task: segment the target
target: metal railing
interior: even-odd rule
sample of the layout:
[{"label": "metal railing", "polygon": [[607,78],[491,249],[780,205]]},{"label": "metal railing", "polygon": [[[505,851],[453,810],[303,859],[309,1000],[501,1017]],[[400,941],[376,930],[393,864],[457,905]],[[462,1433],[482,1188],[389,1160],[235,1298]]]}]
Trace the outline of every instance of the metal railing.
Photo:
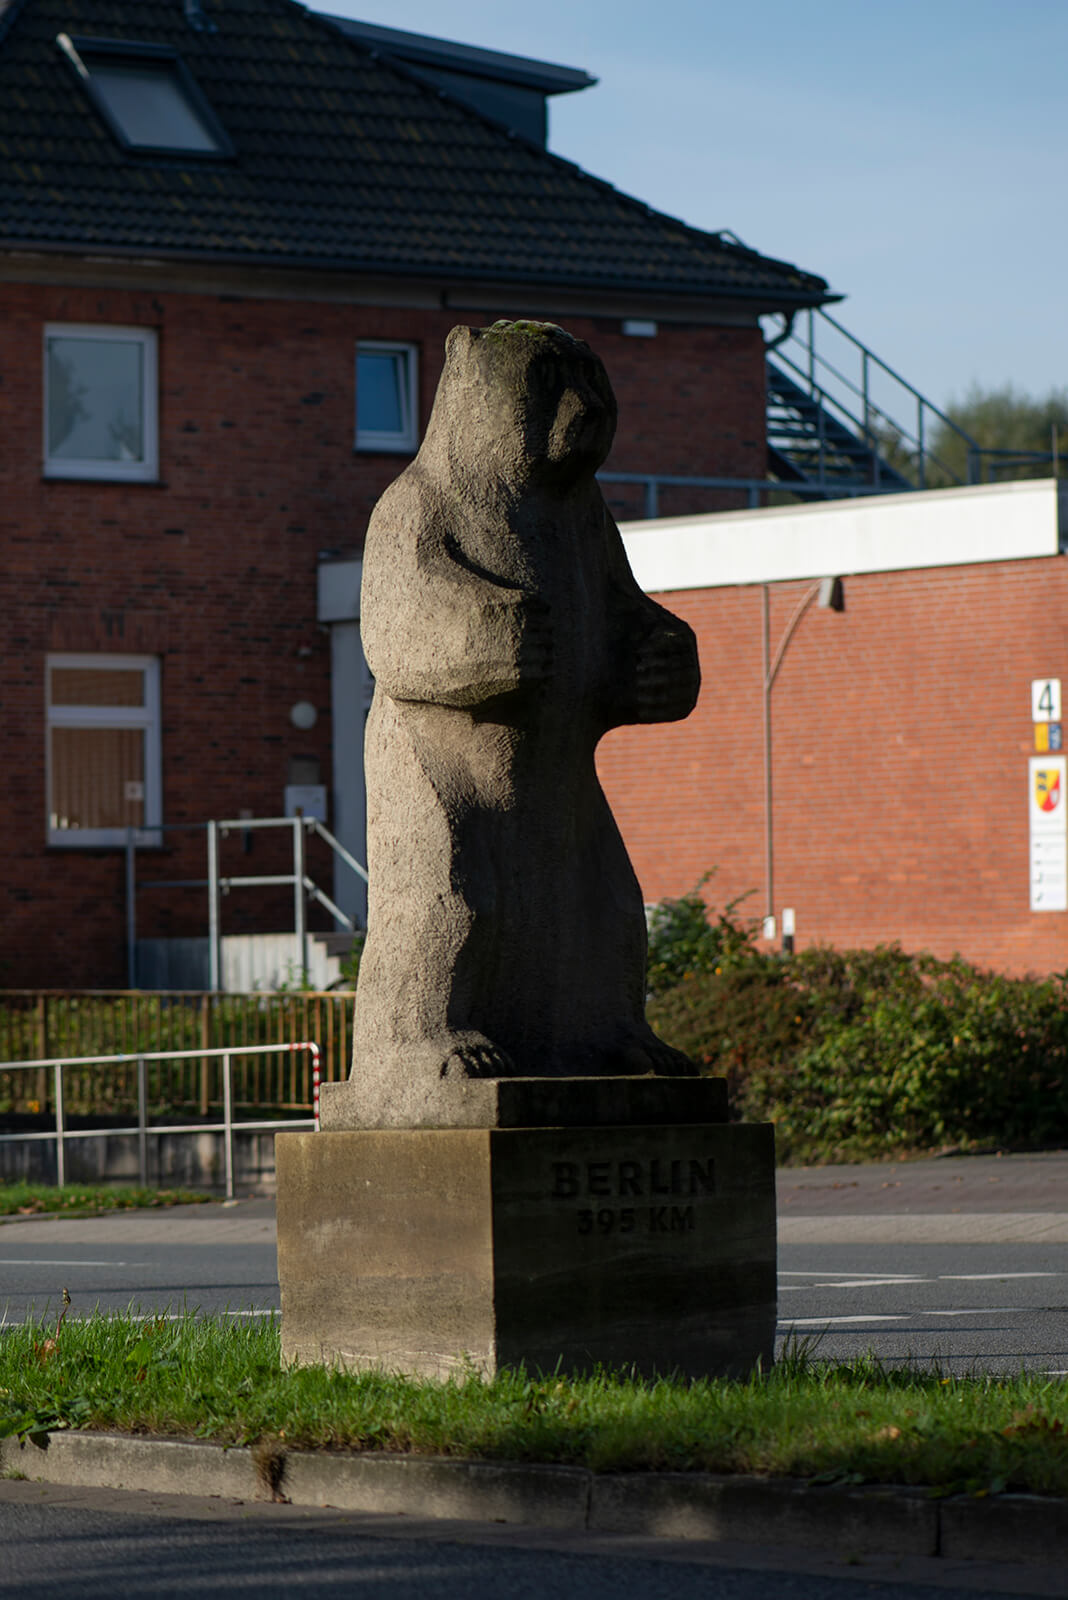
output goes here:
[{"label": "metal railing", "polygon": [[[299,814],[293,817],[224,819],[194,824],[161,824],[150,831],[160,838],[166,833],[204,829],[207,840],[207,878],[154,879],[138,884],[136,861],[138,848],[145,843],[146,830],[126,829],[126,865],[127,980],[129,989],[136,989],[137,889],[208,889],[209,958],[209,989],[217,992],[222,986],[221,896],[238,887],[292,886],[294,894],[294,926],[301,974],[308,969],[307,905],[310,899],[321,903],[339,927],[350,933],[358,931],[358,923],[337,905],[307,873],[305,860],[308,835],[320,838],[340,861],[366,883],[368,871],[338,839],[316,818]],[[292,835],[293,868],[291,872],[253,875],[223,876],[220,865],[220,843],[233,832],[246,836],[254,830],[288,829]]]},{"label": "metal railing", "polygon": [[[918,489],[926,489],[932,469],[945,482],[974,484],[981,481],[981,459],[984,452],[976,440],[823,309],[807,309],[799,321],[790,320],[782,336],[769,342],[769,354],[803,384],[810,398],[859,437],[877,457],[892,446],[899,470],[905,469]],[[959,438],[967,455],[964,478],[932,451],[930,439],[934,424]]]},{"label": "metal railing", "polygon": [[[353,993],[291,990],[245,994],[196,991],[84,991],[0,990],[0,1060],[23,1064],[29,1061],[103,1057],[124,1066],[73,1068],[64,1073],[66,1106],[80,1114],[133,1118],[137,1102],[136,1059],[150,1057],[149,1101],[159,1112],[185,1121],[219,1111],[223,1100],[219,1060],[204,1057],[204,1051],[240,1050],[233,1068],[234,1104],[244,1114],[285,1116],[307,1107],[312,1097],[310,1061],[307,1054],[263,1053],[263,1048],[314,1040],[320,1045],[322,1081],[345,1079],[351,1067]],[[44,1069],[19,1077],[0,1070],[0,1114],[37,1114],[50,1109],[52,1073]]]},{"label": "metal railing", "polygon": [[[320,1049],[316,1042],[304,1041],[292,1044],[268,1045],[214,1049],[42,1059],[23,1062],[0,1062],[0,1071],[41,1070],[53,1069],[55,1130],[20,1133],[0,1133],[0,1143],[55,1141],[57,1184],[61,1186],[66,1182],[66,1145],[70,1140],[137,1136],[139,1173],[143,1187],[148,1183],[148,1137],[161,1135],[219,1133],[224,1135],[225,1189],[227,1199],[234,1197],[234,1134],[241,1133],[292,1130],[304,1127],[319,1129]],[[234,1121],[231,1067],[234,1055],[308,1051],[312,1061],[312,1117],[304,1119]],[[221,1058],[223,1094],[223,1120],[217,1123],[173,1124],[153,1124],[148,1122],[147,1063],[153,1061],[207,1057]],[[66,1126],[63,1089],[63,1068],[72,1066],[113,1065],[136,1062],[138,1082],[138,1117],[136,1125],[88,1129],[71,1129]]]},{"label": "metal railing", "polygon": [[[653,520],[659,516],[660,490],[676,488],[731,492],[745,498],[747,509],[759,509],[763,498],[770,493],[784,493],[801,498],[808,496],[818,499],[826,496],[826,485],[821,483],[787,482],[772,478],[704,477],[610,471],[597,473],[598,482],[609,485],[615,484],[640,486],[643,491],[643,507],[640,520]],[[846,484],[836,488],[836,494],[843,498],[867,496],[880,492],[875,486],[864,484]]]},{"label": "metal railing", "polygon": [[[800,314],[784,315],[784,329],[765,346],[772,365],[793,379],[806,412],[814,408],[813,432],[806,440],[804,468],[815,467],[809,481],[763,477],[692,476],[603,470],[596,475],[602,484],[638,486],[642,491],[641,519],[652,520],[660,515],[660,492],[673,489],[737,495],[752,509],[766,503],[768,495],[785,493],[798,499],[847,498],[943,486],[980,484],[985,476],[995,483],[1004,472],[1048,468],[1053,477],[1060,476],[1060,453],[1056,428],[1051,429],[1051,450],[1010,450],[984,446],[823,309],[811,308]],[[847,434],[870,456],[869,481],[859,482],[828,471],[829,458],[840,456]],[[963,472],[935,452],[934,441],[955,441],[963,463]],[[777,437],[777,416],[768,412],[767,439],[789,457],[791,443]],[[838,443],[826,435],[838,428]],[[780,405],[789,413],[790,402],[783,400]]]},{"label": "metal railing", "polygon": [[[321,822],[312,817],[298,816],[291,818],[212,820],[207,823],[210,963],[210,988],[218,991],[222,978],[221,894],[237,887],[292,886],[294,891],[294,922],[300,969],[303,974],[308,968],[307,902],[309,898],[321,903],[340,927],[355,933],[357,925],[307,874],[305,867],[305,835],[310,832],[320,837],[347,866],[367,883],[367,871]],[[291,829],[293,848],[293,872],[288,874],[253,875],[221,877],[219,863],[219,842],[231,831],[285,828]]]}]

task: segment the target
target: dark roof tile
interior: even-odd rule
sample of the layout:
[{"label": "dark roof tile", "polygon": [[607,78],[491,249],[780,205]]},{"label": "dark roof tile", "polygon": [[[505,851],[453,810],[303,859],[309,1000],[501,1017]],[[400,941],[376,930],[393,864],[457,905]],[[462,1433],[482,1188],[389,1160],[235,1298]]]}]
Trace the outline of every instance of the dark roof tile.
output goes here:
[{"label": "dark roof tile", "polygon": [[[661,214],[491,121],[362,46],[290,0],[208,0],[205,10],[216,31],[193,31],[178,0],[0,0],[0,243],[23,248],[106,248],[372,271],[609,288],[704,297],[743,297],[767,306],[811,304],[827,298],[824,280]],[[96,112],[54,40],[60,34],[167,45],[179,52],[232,140],[237,154],[227,161],[131,154],[121,149]]]}]

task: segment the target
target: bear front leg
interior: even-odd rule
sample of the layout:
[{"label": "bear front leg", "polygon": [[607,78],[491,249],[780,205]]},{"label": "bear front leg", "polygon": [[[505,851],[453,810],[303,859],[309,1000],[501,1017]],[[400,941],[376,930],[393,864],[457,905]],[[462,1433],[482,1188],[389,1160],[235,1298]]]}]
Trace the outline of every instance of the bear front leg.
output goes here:
[{"label": "bear front leg", "polygon": [[424,593],[418,613],[393,630],[376,630],[364,639],[368,661],[379,687],[395,701],[479,710],[523,691],[536,689],[551,677],[553,669],[553,628],[548,606],[538,597],[483,584],[461,594],[455,585],[440,584]]}]

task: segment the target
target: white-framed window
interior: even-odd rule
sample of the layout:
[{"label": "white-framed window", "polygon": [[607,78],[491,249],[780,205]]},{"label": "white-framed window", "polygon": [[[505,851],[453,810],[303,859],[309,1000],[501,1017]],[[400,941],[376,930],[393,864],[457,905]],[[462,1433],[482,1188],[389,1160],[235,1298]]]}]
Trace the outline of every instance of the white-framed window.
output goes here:
[{"label": "white-framed window", "polygon": [[44,472],[47,477],[91,478],[125,481],[152,481],[158,476],[157,399],[157,340],[153,329],[99,325],[47,324],[44,337]]},{"label": "white-framed window", "polygon": [[356,430],[355,445],[357,450],[414,452],[417,445],[418,393],[417,382],[417,347],[412,344],[381,341],[359,341],[356,350]]},{"label": "white-framed window", "polygon": [[137,829],[137,843],[159,843],[162,804],[159,661],[150,657],[104,654],[51,654],[46,662],[47,774],[47,843],[75,847],[125,844],[129,828]]}]

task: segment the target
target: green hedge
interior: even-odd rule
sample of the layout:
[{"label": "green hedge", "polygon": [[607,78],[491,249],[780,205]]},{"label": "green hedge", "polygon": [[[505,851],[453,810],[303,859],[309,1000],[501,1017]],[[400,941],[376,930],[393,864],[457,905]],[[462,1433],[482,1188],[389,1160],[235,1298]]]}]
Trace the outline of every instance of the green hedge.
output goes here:
[{"label": "green hedge", "polygon": [[[849,951],[815,948],[787,958],[758,951],[753,927],[741,922],[732,906],[711,921],[701,909],[707,936],[694,924],[694,904],[702,905],[700,888],[651,919],[651,1021],[662,1037],[697,1060],[711,1074],[728,1077],[735,1116],[776,1122],[779,1159],[846,1159],[941,1148],[1028,1147],[1068,1142],[1068,975],[1014,979],[982,970],[958,958],[946,961],[892,947]],[[659,976],[672,971],[674,934],[686,961],[679,981],[665,985]]]}]

